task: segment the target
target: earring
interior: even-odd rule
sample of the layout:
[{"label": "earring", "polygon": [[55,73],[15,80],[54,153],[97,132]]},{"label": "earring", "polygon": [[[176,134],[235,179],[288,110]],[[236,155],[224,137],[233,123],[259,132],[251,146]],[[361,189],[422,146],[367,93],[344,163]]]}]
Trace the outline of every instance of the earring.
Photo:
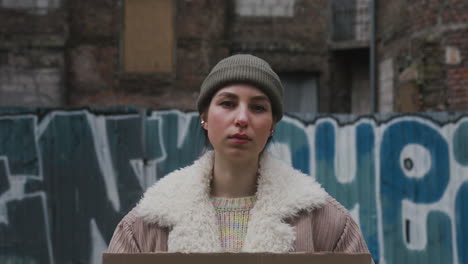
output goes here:
[{"label": "earring", "polygon": [[201,120],[201,126],[203,127],[206,123],[204,120]]},{"label": "earring", "polygon": [[271,134],[272,137],[274,133],[274,129],[271,129],[270,133],[271,131],[270,135]]}]

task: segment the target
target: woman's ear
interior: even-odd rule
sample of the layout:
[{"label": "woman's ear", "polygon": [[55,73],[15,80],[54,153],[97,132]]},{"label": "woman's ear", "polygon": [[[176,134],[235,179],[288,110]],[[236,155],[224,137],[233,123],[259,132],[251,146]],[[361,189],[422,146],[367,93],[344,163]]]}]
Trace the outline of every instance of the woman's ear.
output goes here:
[{"label": "woman's ear", "polygon": [[201,122],[201,127],[206,130],[207,129],[206,125],[207,126],[206,118],[206,114],[204,113],[203,112],[200,116]]}]

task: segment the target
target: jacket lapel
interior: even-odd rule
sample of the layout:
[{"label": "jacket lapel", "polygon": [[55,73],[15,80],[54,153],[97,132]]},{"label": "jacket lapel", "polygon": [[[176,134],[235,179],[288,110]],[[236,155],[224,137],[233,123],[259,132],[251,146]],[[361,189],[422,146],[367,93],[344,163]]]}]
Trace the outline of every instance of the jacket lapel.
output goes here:
[{"label": "jacket lapel", "polygon": [[[208,152],[192,165],[169,174],[147,190],[137,207],[138,214],[146,221],[150,223],[156,223],[162,227],[169,227],[168,252],[221,252],[220,234],[215,214],[215,210],[210,200],[210,183],[212,175],[213,161],[213,152]],[[263,153],[260,163],[256,205],[252,208],[246,237],[244,243],[243,252],[287,252],[292,250],[296,236],[294,228],[284,221],[294,217],[301,211],[310,211],[321,206],[325,202],[327,194],[313,178],[293,169],[288,165],[271,157],[269,153]]]},{"label": "jacket lapel", "polygon": [[298,171],[286,164],[271,157],[270,153],[264,153],[260,165],[257,194],[257,201],[251,212],[247,234],[244,243],[243,251],[250,252],[288,252],[294,250],[294,243],[296,236],[294,227],[286,223],[285,220],[294,218],[302,211],[310,211],[324,204],[327,196],[327,194],[313,178]]},{"label": "jacket lapel", "polygon": [[146,191],[143,197],[137,206],[137,213],[147,222],[152,223],[156,223],[162,227],[168,227],[170,230],[168,238],[168,252],[218,252],[222,251],[219,239],[220,235],[215,215],[215,210],[210,200],[210,186],[213,164],[213,152],[208,152],[192,165],[169,174],[160,180]]}]

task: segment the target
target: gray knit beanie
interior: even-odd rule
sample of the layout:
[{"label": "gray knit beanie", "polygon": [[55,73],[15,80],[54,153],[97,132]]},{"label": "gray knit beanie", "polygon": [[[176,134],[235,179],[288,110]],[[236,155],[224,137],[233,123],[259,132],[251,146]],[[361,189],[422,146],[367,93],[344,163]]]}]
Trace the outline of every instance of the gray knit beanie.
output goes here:
[{"label": "gray knit beanie", "polygon": [[273,115],[276,121],[281,120],[283,113],[283,105],[282,101],[283,95],[283,87],[279,78],[267,62],[255,56],[244,54],[229,56],[217,63],[211,71],[202,84],[197,103],[197,107],[200,114],[207,109],[215,93],[220,89],[230,84],[243,83],[252,85],[259,89],[267,95],[271,102]]}]

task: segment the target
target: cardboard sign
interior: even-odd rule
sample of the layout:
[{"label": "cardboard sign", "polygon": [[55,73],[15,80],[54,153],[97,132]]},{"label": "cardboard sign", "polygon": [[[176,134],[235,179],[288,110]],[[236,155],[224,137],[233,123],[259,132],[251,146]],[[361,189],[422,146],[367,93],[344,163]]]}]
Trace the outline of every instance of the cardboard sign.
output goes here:
[{"label": "cardboard sign", "polygon": [[370,254],[358,253],[351,254],[341,253],[289,253],[285,254],[263,253],[191,253],[187,254],[181,253],[153,253],[131,254],[125,254],[103,253],[103,264],[160,264],[164,263],[179,264],[269,264],[336,264],[340,263],[353,264],[371,264],[371,258]]}]

